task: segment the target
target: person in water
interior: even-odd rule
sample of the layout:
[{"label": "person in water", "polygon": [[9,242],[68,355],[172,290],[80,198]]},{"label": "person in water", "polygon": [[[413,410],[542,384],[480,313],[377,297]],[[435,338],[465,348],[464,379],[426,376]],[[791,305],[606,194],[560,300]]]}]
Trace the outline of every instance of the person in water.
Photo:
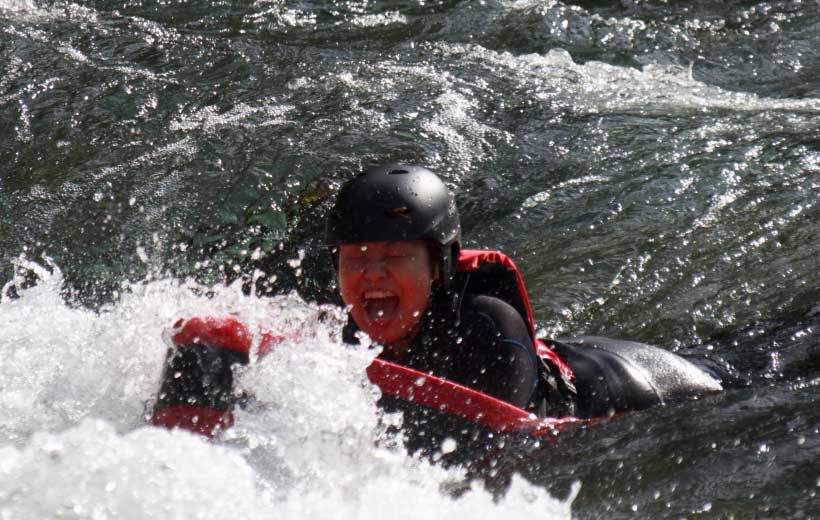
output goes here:
[{"label": "person in water", "polygon": [[[379,358],[464,385],[542,417],[595,417],[635,410],[722,389],[718,379],[680,356],[646,344],[589,337],[542,341],[537,338],[526,292],[515,265],[501,252],[462,249],[460,221],[454,196],[433,172],[417,165],[388,165],[368,169],[342,186],[327,221],[326,242],[334,257],[341,296],[349,311],[349,321],[342,334],[346,342],[357,343],[362,332],[383,347]],[[234,405],[231,365],[248,363],[249,338],[225,325],[188,320],[174,336],[176,348],[170,352],[152,419],[153,424],[210,433],[218,426],[229,426],[224,417]]]},{"label": "person in water", "polygon": [[522,408],[531,404],[538,384],[538,357],[523,317],[510,303],[492,295],[469,291],[456,270],[461,249],[460,222],[454,198],[443,182],[427,168],[405,165],[388,165],[370,169],[342,186],[327,222],[326,244],[333,249],[342,299],[350,310],[350,319],[344,335],[346,342],[356,342],[355,332],[360,330],[383,347],[381,358],[465,385]]}]

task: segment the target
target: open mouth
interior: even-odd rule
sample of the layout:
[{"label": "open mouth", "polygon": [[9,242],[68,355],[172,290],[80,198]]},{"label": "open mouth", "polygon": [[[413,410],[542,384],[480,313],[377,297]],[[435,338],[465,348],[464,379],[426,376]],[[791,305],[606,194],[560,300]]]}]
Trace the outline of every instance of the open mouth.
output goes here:
[{"label": "open mouth", "polygon": [[388,321],[394,318],[398,311],[399,305],[399,299],[397,295],[391,291],[377,290],[371,290],[365,292],[363,296],[363,306],[370,320],[375,321]]}]

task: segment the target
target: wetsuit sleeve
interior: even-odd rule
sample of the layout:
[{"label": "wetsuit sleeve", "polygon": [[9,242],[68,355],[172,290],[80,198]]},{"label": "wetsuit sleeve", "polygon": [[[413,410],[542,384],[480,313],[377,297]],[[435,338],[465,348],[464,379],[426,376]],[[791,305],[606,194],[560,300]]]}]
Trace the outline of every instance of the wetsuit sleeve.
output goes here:
[{"label": "wetsuit sleeve", "polygon": [[538,364],[535,350],[526,326],[519,313],[510,305],[495,297],[481,295],[467,297],[463,306],[459,331],[459,355],[456,362],[456,371],[458,382],[522,408],[530,404],[537,386]]}]

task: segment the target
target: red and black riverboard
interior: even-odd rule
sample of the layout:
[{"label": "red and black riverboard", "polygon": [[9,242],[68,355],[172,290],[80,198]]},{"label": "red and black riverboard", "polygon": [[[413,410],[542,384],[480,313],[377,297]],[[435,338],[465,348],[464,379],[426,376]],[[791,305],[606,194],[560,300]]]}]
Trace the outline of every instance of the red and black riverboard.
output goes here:
[{"label": "red and black riverboard", "polygon": [[[540,418],[527,411],[462,385],[381,359],[375,359],[366,371],[369,380],[385,394],[438,414],[442,414],[478,425],[495,432],[529,434],[539,436],[553,436],[567,425],[586,421],[572,417],[558,418]],[[245,364],[255,336],[245,324],[235,318],[194,317],[176,322],[171,338],[176,350],[206,349],[231,355],[245,355]],[[229,407],[192,405],[192,401],[183,397],[171,405],[158,403],[151,420],[152,424],[172,428],[180,428],[211,436],[218,430],[233,425],[233,417]],[[260,329],[258,353],[264,355],[286,339]],[[198,393],[208,394],[210,390],[203,388]],[[168,352],[170,360],[173,350]]]},{"label": "red and black riverboard", "polygon": [[555,418],[540,418],[529,412],[506,402],[456,383],[387,361],[376,359],[367,369],[368,378],[384,393],[403,400],[480,425],[494,431],[506,433],[528,433],[534,435],[554,435],[567,425],[585,421],[573,417]]}]

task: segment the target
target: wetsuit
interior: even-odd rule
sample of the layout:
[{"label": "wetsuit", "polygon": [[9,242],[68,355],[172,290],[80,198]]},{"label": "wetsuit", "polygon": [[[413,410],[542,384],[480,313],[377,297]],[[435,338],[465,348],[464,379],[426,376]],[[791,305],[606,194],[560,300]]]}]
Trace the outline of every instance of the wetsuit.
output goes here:
[{"label": "wetsuit", "polygon": [[[378,357],[462,384],[522,408],[530,407],[538,385],[539,361],[526,326],[520,314],[509,304],[496,297],[478,294],[463,294],[455,306],[451,305],[453,294],[438,293],[419,325],[419,331],[407,349],[399,356],[393,356],[386,350]],[[344,340],[355,344],[358,328],[351,318],[344,332]]]},{"label": "wetsuit", "polygon": [[[469,251],[462,253],[461,271],[457,272],[450,290],[438,291],[420,326],[421,330],[405,353],[398,357],[383,353],[382,358],[459,383],[545,417],[601,417],[620,412],[635,411],[720,390],[720,377],[671,352],[647,344],[596,337],[581,337],[539,341],[547,352],[537,350],[528,302],[520,277],[510,259],[497,252]],[[345,331],[345,341],[355,342],[356,327],[351,319]],[[469,266],[464,257],[473,258]]]},{"label": "wetsuit", "polygon": [[574,378],[571,388],[559,393],[561,398],[548,400],[558,409],[549,410],[545,415],[553,416],[568,415],[583,418],[603,417],[615,413],[640,410],[653,406],[687,399],[723,389],[715,371],[708,372],[684,358],[668,351],[648,344],[597,337],[576,337],[546,342],[548,346],[573,370]]},{"label": "wetsuit", "polygon": [[[447,291],[438,287],[409,347],[397,358],[384,351],[381,358],[459,383],[545,417],[600,417],[620,412],[633,411],[722,389],[718,379],[672,352],[641,343],[586,337],[544,342],[536,339],[528,301],[519,275],[511,261],[497,252],[469,251],[459,258],[460,269]],[[231,422],[230,411],[238,399],[232,392],[232,364],[247,364],[251,333],[246,330],[232,330],[233,325],[206,324],[193,330],[191,319],[173,339],[177,347],[170,352],[152,421],[155,425],[178,426],[208,434],[217,426],[228,427]],[[446,413],[422,408],[386,392],[380,404],[387,410],[406,411],[405,424],[412,424],[422,437],[432,432],[463,431],[463,426],[442,427],[441,419],[450,420]],[[345,342],[357,342],[355,324],[351,319],[343,333]]]}]

